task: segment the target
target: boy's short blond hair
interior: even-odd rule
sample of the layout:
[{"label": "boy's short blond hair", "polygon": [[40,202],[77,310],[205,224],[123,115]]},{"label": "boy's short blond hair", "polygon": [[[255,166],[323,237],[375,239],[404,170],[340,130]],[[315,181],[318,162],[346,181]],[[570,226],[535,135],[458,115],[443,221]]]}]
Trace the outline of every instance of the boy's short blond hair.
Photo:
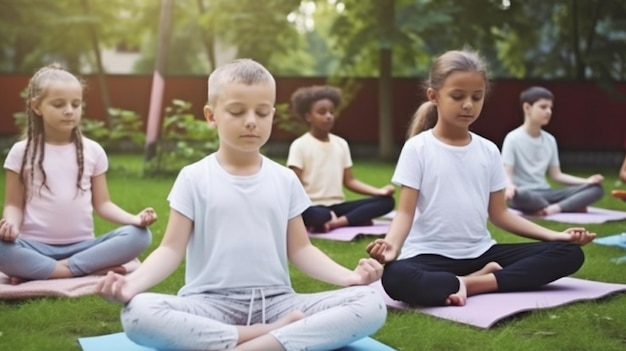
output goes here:
[{"label": "boy's short blond hair", "polygon": [[269,71],[262,64],[250,59],[238,59],[217,68],[209,75],[208,82],[208,106],[215,107],[220,94],[228,83],[240,83],[248,85],[259,84],[269,84],[275,96],[276,85],[275,80]]}]

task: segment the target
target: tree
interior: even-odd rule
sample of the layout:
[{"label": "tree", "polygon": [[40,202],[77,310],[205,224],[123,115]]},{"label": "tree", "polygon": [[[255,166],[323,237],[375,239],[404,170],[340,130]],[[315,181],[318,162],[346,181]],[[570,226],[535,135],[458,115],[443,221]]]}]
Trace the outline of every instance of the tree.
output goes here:
[{"label": "tree", "polygon": [[[392,132],[385,127],[390,118],[384,91],[391,90],[386,83],[389,60],[393,60],[392,76],[426,76],[431,65],[432,58],[448,50],[468,47],[480,51],[489,63],[494,77],[595,79],[610,88],[609,80],[626,80],[626,2],[605,0],[573,0],[550,2],[536,0],[522,1],[480,0],[467,1],[447,0],[395,0],[393,29],[386,29],[389,22],[380,17],[393,6],[391,1],[366,2],[355,0],[343,0],[344,10],[336,15],[331,34],[336,50],[344,55],[338,68],[342,75],[379,76],[381,88],[379,100],[381,104],[379,154],[384,157],[388,155],[388,145]],[[391,38],[390,42],[379,39]]]},{"label": "tree", "polygon": [[237,49],[237,57],[244,57],[251,58],[265,65],[273,72],[276,67],[270,65],[272,56],[278,54],[289,52],[298,39],[298,34],[293,25],[288,20],[288,14],[298,10],[301,0],[211,0],[206,11],[200,18],[200,26],[206,30],[213,30],[215,36]]},{"label": "tree", "polygon": [[93,49],[93,42],[90,36],[91,30],[86,30],[89,26],[96,34],[101,45],[111,45],[133,35],[124,29],[126,24],[121,14],[132,5],[123,0],[97,1],[88,2],[89,14],[85,13],[84,3],[77,0],[3,0],[0,15],[0,35],[3,39],[0,43],[0,69],[5,71],[24,72],[32,72],[43,65],[52,61],[60,61],[71,71],[77,73],[91,72],[96,65],[95,58],[88,55]]},{"label": "tree", "polygon": [[[178,0],[173,3],[171,26],[169,32],[169,51],[176,54],[169,55],[165,70],[169,75],[184,74],[192,74],[205,75],[214,64],[207,58],[206,41],[212,33],[205,33],[200,25],[200,15],[197,0]],[[161,1],[145,1],[133,14],[135,21],[134,26],[135,40],[134,44],[140,48],[141,54],[140,59],[135,63],[134,72],[139,73],[152,73],[156,63],[158,41],[158,19],[160,15]]]},{"label": "tree", "polygon": [[394,57],[399,57],[399,66],[403,65],[402,60],[410,57],[404,53],[411,50],[411,37],[399,30],[402,18],[398,16],[400,6],[406,6],[406,2],[399,0],[386,0],[373,2],[351,1],[344,1],[345,10],[337,16],[333,26],[333,32],[337,40],[337,44],[346,54],[341,62],[340,69],[352,73],[368,75],[373,73],[379,77],[379,89],[378,93],[379,107],[379,136],[378,153],[380,158],[389,160],[395,158],[395,146],[393,132],[392,78],[395,66]]},{"label": "tree", "polygon": [[[516,40],[508,45],[512,59],[517,57],[517,67],[523,67],[520,73],[526,76],[549,78],[598,79],[626,80],[626,2],[606,0],[574,0],[562,1],[555,4],[536,0],[528,2],[514,2],[509,10],[513,13],[511,26],[505,31],[519,38],[526,32],[525,40]],[[540,14],[532,27],[523,24],[522,19],[532,14]]]}]

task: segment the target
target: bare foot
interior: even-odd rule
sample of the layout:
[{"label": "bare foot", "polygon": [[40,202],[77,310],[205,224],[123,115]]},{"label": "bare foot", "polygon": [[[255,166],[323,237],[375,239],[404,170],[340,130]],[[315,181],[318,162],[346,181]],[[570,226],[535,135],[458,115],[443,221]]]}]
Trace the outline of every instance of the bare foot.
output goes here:
[{"label": "bare foot", "polygon": [[95,271],[90,274],[94,275],[105,275],[110,271],[121,275],[125,275],[127,272],[126,268],[120,265],[121,266],[116,266],[105,268]]},{"label": "bare foot", "polygon": [[332,229],[329,223],[330,222],[328,222],[323,225],[322,229],[324,233],[327,233]]},{"label": "bare foot", "polygon": [[324,226],[327,232],[337,227],[337,216],[333,211],[330,212],[331,217],[330,220],[325,223]]},{"label": "bare foot", "polygon": [[545,209],[542,209],[537,211],[529,213],[530,215],[534,216],[538,216],[542,217],[547,215],[547,213]]},{"label": "bare foot", "polygon": [[336,214],[332,211],[331,210],[330,215],[331,217],[329,221],[325,222],[321,227],[311,227],[311,232],[316,233],[327,233],[331,230],[337,227],[336,222],[337,218]]},{"label": "bare foot", "polygon": [[12,285],[18,285],[27,281],[29,280],[27,279],[26,279],[18,277],[9,277],[9,283]]},{"label": "bare foot", "polygon": [[488,262],[484,267],[477,271],[467,275],[465,276],[478,276],[492,273],[502,269],[502,266],[500,265],[496,262]]},{"label": "bare foot", "polygon": [[237,326],[239,334],[239,344],[233,351],[242,350],[285,350],[275,337],[269,334],[272,331],[302,319],[305,318],[305,314],[300,311],[293,311],[278,319],[274,323],[264,324],[261,323],[248,326]]},{"label": "bare foot", "polygon": [[459,291],[453,294],[449,295],[447,299],[445,301],[445,305],[458,306],[464,306],[466,302],[467,298],[467,290],[464,282],[462,278],[458,277],[457,277],[459,281]]},{"label": "bare foot", "polygon": [[292,323],[305,318],[306,316],[303,312],[299,311],[293,311],[280,318],[271,324],[276,329]]},{"label": "bare foot", "polygon": [[330,227],[327,222],[320,227],[309,227],[308,230],[312,233],[327,233],[330,231]]},{"label": "bare foot", "polygon": [[331,230],[337,228],[348,226],[349,224],[347,217],[343,216],[339,217],[333,212],[331,210],[331,219],[324,225],[328,225],[328,229]]},{"label": "bare foot", "polygon": [[560,205],[552,204],[543,209],[544,215],[545,216],[554,214],[562,212],[561,211]]}]

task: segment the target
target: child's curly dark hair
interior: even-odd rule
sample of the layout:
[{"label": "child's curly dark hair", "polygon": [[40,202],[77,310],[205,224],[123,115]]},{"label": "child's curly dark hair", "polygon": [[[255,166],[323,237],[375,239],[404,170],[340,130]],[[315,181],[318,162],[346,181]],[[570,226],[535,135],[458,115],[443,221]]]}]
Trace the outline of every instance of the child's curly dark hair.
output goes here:
[{"label": "child's curly dark hair", "polygon": [[339,107],[342,101],[341,94],[341,89],[333,86],[323,85],[316,85],[312,86],[298,88],[291,96],[291,105],[292,113],[296,116],[304,119],[306,114],[309,112],[313,104],[319,100],[328,99],[335,105],[335,108]]}]

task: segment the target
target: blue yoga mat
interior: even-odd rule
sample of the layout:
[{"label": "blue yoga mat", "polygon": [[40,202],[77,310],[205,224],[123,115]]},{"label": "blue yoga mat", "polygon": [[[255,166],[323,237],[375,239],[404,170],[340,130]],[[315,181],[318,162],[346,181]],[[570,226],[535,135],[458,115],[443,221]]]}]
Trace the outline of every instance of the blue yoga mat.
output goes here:
[{"label": "blue yoga mat", "polygon": [[619,233],[621,234],[610,235],[612,236],[600,237],[593,240],[594,243],[609,246],[614,246],[624,248],[626,248],[626,233]]},{"label": "blue yoga mat", "polygon": [[[78,341],[83,351],[156,351],[155,349],[144,347],[136,344],[129,340],[124,333],[115,333],[106,335],[90,337],[79,338]],[[348,345],[335,351],[394,351],[396,350],[371,338],[367,337],[356,341]]]},{"label": "blue yoga mat", "polygon": [[[622,248],[626,248],[626,233],[619,233],[621,234],[610,235],[612,236],[601,237],[594,239],[593,243],[609,246],[613,246]],[[613,258],[609,261],[619,264],[626,263],[626,256],[615,258]]]}]

